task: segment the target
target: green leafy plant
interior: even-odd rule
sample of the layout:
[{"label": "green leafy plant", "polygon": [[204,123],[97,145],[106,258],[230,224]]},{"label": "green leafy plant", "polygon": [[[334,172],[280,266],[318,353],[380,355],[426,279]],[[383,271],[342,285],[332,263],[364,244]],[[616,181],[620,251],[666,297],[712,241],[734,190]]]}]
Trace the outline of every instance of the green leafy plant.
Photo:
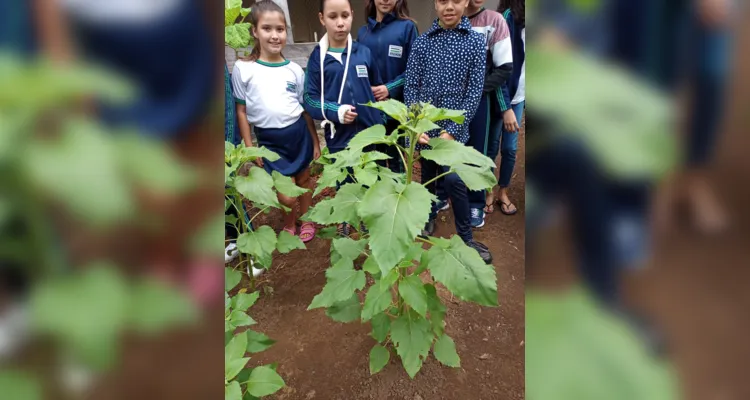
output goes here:
[{"label": "green leafy plant", "polygon": [[225,43],[232,48],[236,50],[246,48],[252,45],[253,41],[250,31],[251,27],[251,22],[245,22],[246,17],[250,14],[252,8],[242,8],[242,0],[225,0]]},{"label": "green leafy plant", "polygon": [[[381,124],[356,134],[344,151],[321,157],[324,169],[315,194],[328,187],[333,187],[350,177],[356,182],[342,185],[334,197],[321,201],[303,218],[325,225],[346,223],[355,228],[360,227],[357,240],[346,237],[331,240],[331,266],[326,272],[327,282],[320,294],[314,297],[308,309],[325,308],[328,316],[339,322],[363,321],[372,323],[372,336],[379,342],[370,351],[370,370],[372,374],[379,372],[389,362],[392,346],[401,359],[406,372],[413,378],[421,368],[431,349],[438,360],[446,366],[459,367],[460,361],[454,342],[446,333],[444,319],[446,308],[438,297],[438,282],[459,298],[488,306],[497,306],[496,276],[493,266],[485,264],[477,252],[469,247],[456,235],[449,239],[418,236],[428,221],[431,205],[436,199],[425,186],[431,182],[417,183],[412,181],[415,162],[422,158],[450,168],[440,177],[456,172],[471,190],[490,189],[496,182],[491,170],[494,162],[475,150],[457,142],[436,138],[429,141],[430,149],[416,153],[416,142],[421,133],[441,128],[434,122],[444,120],[464,123],[463,111],[440,109],[426,103],[416,104],[409,108],[395,100],[366,104],[383,111],[401,123],[399,129],[388,134]],[[397,174],[376,165],[375,161],[389,158],[384,153],[363,150],[374,144],[385,144],[396,147],[406,168],[405,174]],[[368,274],[374,283],[365,290]],[[399,146],[399,138],[406,138],[407,146]],[[364,303],[360,304],[358,291],[364,293]],[[359,259],[365,259],[359,269]]]},{"label": "green leafy plant", "polygon": [[270,269],[272,262],[272,256],[275,251],[286,254],[296,249],[306,249],[300,238],[282,230],[278,236],[270,226],[261,226],[254,230],[253,223],[259,215],[273,208],[289,210],[278,201],[277,192],[292,197],[297,197],[309,190],[298,187],[289,177],[282,175],[276,171],[269,175],[263,168],[249,168],[247,175],[239,175],[239,169],[261,157],[271,161],[279,160],[279,155],[263,147],[247,147],[242,144],[236,146],[229,142],[225,142],[225,211],[231,207],[236,211],[234,215],[246,216],[243,200],[248,200],[253,207],[260,209],[251,217],[239,218],[227,216],[226,223],[231,224],[238,233],[236,244],[239,252],[239,261],[234,268],[238,269],[244,266],[253,283],[251,268]]},{"label": "green leafy plant", "polygon": [[238,333],[236,328],[250,326],[256,323],[247,313],[248,309],[256,302],[259,296],[259,292],[247,293],[242,289],[231,297],[229,293],[240,283],[242,277],[240,272],[226,268],[225,284],[225,400],[248,400],[270,395],[281,389],[285,384],[283,379],[278,374],[273,365],[269,365],[252,368],[246,367],[251,357],[246,357],[247,353],[260,353],[276,343],[267,336],[261,333],[248,329]]},{"label": "green leafy plant", "polygon": [[[196,317],[194,307],[186,296],[176,289],[162,283],[127,277],[110,260],[102,259],[91,262],[74,262],[81,255],[62,251],[63,233],[74,236],[91,229],[104,234],[125,221],[133,221],[138,215],[138,192],[143,190],[164,195],[176,195],[194,186],[197,172],[178,161],[165,143],[105,125],[80,110],[81,100],[93,98],[117,104],[131,100],[133,92],[127,81],[105,70],[82,64],[56,66],[41,60],[32,61],[14,54],[0,52],[0,141],[0,256],[6,268],[17,268],[33,283],[26,301],[29,324],[28,339],[40,337],[53,345],[48,353],[50,364],[75,365],[90,375],[109,372],[118,360],[121,340],[127,334],[150,335],[194,321]],[[34,374],[9,369],[0,373],[0,390],[13,398],[40,398],[42,380]],[[12,380],[17,391],[5,391],[5,385]]]}]

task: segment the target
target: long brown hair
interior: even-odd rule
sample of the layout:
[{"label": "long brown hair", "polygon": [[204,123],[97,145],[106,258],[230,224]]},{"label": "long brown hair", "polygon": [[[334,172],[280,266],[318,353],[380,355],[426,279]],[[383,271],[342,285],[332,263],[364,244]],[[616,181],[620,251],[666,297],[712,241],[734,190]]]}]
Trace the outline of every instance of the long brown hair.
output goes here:
[{"label": "long brown hair", "polygon": [[[416,24],[416,21],[412,18],[410,16],[407,0],[396,0],[393,11],[396,15],[398,19],[406,20],[410,20]],[[375,4],[375,0],[367,0],[365,8],[365,13],[367,17],[376,18],[377,13],[377,9]]]},{"label": "long brown hair", "polygon": [[240,58],[246,61],[257,61],[260,57],[260,45],[257,38],[252,31],[253,28],[257,29],[260,18],[263,14],[270,12],[277,12],[282,15],[286,25],[286,16],[282,8],[274,2],[270,0],[262,0],[252,6],[252,9],[250,15],[250,19],[252,26],[250,30],[251,37],[253,37],[254,45],[249,56]]},{"label": "long brown hair", "polygon": [[525,26],[525,0],[500,0],[500,2],[497,11],[501,13],[505,11],[506,9],[510,9],[516,23],[522,26]]}]

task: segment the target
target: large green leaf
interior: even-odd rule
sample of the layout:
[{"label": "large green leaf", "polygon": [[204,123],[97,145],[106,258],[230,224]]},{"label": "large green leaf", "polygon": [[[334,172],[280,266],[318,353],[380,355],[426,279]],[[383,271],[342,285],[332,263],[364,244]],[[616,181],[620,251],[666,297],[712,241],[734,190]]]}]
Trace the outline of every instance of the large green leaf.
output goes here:
[{"label": "large green leaf", "polygon": [[246,352],[248,338],[246,334],[240,333],[233,336],[231,340],[226,344],[225,349],[225,363],[228,363],[237,359],[240,359],[244,357]]},{"label": "large green leaf", "polygon": [[386,310],[392,303],[393,299],[389,282],[380,280],[369,288],[366,295],[361,317],[363,322],[370,320],[374,316]]},{"label": "large green leaf", "polygon": [[481,190],[490,189],[497,185],[497,180],[492,171],[488,169],[464,164],[459,164],[452,167],[469,189],[477,191]]},{"label": "large green leaf", "polygon": [[386,128],[382,125],[375,125],[356,134],[350,141],[347,147],[350,149],[361,150],[370,145],[380,143],[386,143],[389,141],[386,137]]},{"label": "large green leaf", "polygon": [[461,299],[471,301],[487,306],[497,306],[497,288],[495,271],[493,267],[484,263],[476,250],[469,248],[458,236],[454,236],[449,240],[438,238],[430,238],[436,245],[432,246],[422,257],[422,263],[426,263],[433,277]]},{"label": "large green leaf", "polygon": [[450,367],[456,368],[460,368],[460,359],[457,353],[454,341],[446,334],[442,334],[435,343],[433,352],[436,358],[443,364]]},{"label": "large green leaf", "polygon": [[387,100],[374,103],[370,102],[364,105],[375,108],[385,113],[402,124],[406,123],[408,119],[408,110],[406,106],[402,103],[396,100],[392,99]]},{"label": "large green leaf", "polygon": [[286,254],[296,249],[304,250],[306,248],[303,242],[298,236],[291,234],[283,229],[278,238],[276,245],[277,250],[282,254]]},{"label": "large green leaf", "polygon": [[403,365],[408,375],[413,379],[421,368],[424,359],[428,356],[434,337],[430,329],[430,323],[425,319],[413,310],[410,310],[392,322],[391,337],[396,347],[397,353],[401,357]]},{"label": "large green leaf", "polygon": [[154,281],[145,281],[136,283],[131,287],[128,311],[128,320],[130,325],[135,331],[145,334],[153,334],[174,326],[191,323],[197,320],[197,313],[189,297],[179,289]]},{"label": "large green leaf", "polygon": [[354,175],[357,182],[363,185],[368,186],[373,186],[378,179],[378,175],[379,167],[374,163],[369,163],[362,167],[358,166],[354,168]]},{"label": "large green leaf", "polygon": [[439,138],[432,138],[429,143],[431,149],[424,150],[420,153],[423,158],[434,161],[440,165],[452,167],[461,164],[465,164],[474,165],[488,169],[496,167],[494,161],[480,153],[474,148],[453,140],[447,140]]},{"label": "large green leaf", "polygon": [[235,310],[230,313],[229,317],[229,321],[230,325],[234,328],[244,326],[248,326],[256,324],[256,321],[251,318],[245,311],[239,310]]},{"label": "large green leaf", "polygon": [[323,307],[329,307],[336,303],[350,299],[355,290],[361,290],[364,286],[366,282],[364,271],[354,269],[352,260],[342,258],[339,262],[326,271],[327,282],[320,294],[316,295],[307,310]]},{"label": "large green leaf", "polygon": [[[534,98],[534,110],[548,120],[555,129],[552,133],[575,138],[581,140],[607,174],[620,178],[654,179],[669,171],[678,161],[678,147],[674,130],[670,98],[632,72],[575,52],[553,51],[530,46],[526,54],[529,76],[533,76],[535,84],[527,90],[527,98]],[[561,103],[555,93],[567,93],[565,101]],[[581,119],[579,110],[588,110],[590,117]]]},{"label": "large green leaf", "polygon": [[246,232],[238,236],[237,243],[238,248],[241,252],[255,256],[258,262],[265,267],[269,268],[271,264],[271,258],[272,254],[276,248],[277,236],[271,227],[264,225],[253,231]]},{"label": "large green leaf", "polygon": [[249,294],[247,293],[239,293],[232,297],[231,301],[233,309],[238,310],[245,312],[251,307],[255,304],[259,297],[259,293],[257,291]]},{"label": "large green leaf", "polygon": [[254,396],[259,397],[268,396],[275,393],[285,385],[284,381],[272,367],[268,366],[261,366],[253,369],[247,382],[247,392]]},{"label": "large green leaf", "polygon": [[250,201],[262,206],[272,206],[278,208],[282,207],[278,200],[277,195],[273,189],[274,182],[272,177],[266,171],[261,168],[250,168],[247,176],[239,176],[235,178],[235,187],[240,194]]},{"label": "large green leaf", "polygon": [[398,289],[399,294],[404,300],[406,304],[410,306],[423,317],[427,317],[428,299],[424,286],[420,278],[414,274],[406,277],[399,282]]},{"label": "large green leaf", "polygon": [[285,176],[281,175],[278,171],[273,171],[272,174],[274,185],[278,192],[289,197],[293,197],[295,198],[309,191],[309,189],[302,188],[298,186],[294,183],[290,177]]},{"label": "large green leaf", "polygon": [[370,247],[373,255],[385,276],[407,253],[416,236],[420,234],[429,218],[430,206],[434,196],[423,186],[413,182],[400,189],[394,181],[387,180],[378,182],[368,190],[359,206],[359,214],[370,231]]},{"label": "large green leaf", "polygon": [[386,313],[380,313],[371,318],[372,333],[372,337],[380,343],[385,341],[390,331],[391,319]]},{"label": "large green leaf", "polygon": [[456,110],[444,109],[438,108],[428,103],[422,103],[422,114],[424,114],[426,119],[434,122],[444,120],[450,120],[459,124],[463,124],[465,121],[465,111],[461,110]]},{"label": "large green leaf", "polygon": [[250,359],[249,357],[244,357],[242,358],[238,358],[229,360],[229,361],[225,360],[225,379],[230,380],[237,376],[245,367]]},{"label": "large green leaf", "polygon": [[239,382],[235,381],[231,381],[225,387],[225,400],[242,400],[242,391]]},{"label": "large green leaf", "polygon": [[263,351],[267,349],[272,346],[276,342],[270,338],[266,335],[249,329],[245,333],[247,336],[247,346],[246,351],[252,353],[258,353]]},{"label": "large green leaf", "polygon": [[225,43],[230,47],[234,49],[242,49],[247,47],[250,45],[251,39],[250,31],[251,25],[250,23],[240,23],[225,27]]},{"label": "large green leaf", "polygon": [[373,375],[377,373],[385,367],[388,363],[390,359],[390,353],[387,348],[386,348],[378,344],[371,349],[370,353],[370,357],[369,364],[370,374]]},{"label": "large green leaf", "polygon": [[360,318],[361,305],[358,297],[355,292],[350,299],[342,302],[338,302],[334,304],[326,310],[326,314],[335,321],[345,323],[356,321]]},{"label": "large green leaf", "polygon": [[347,169],[343,169],[335,165],[331,164],[324,167],[323,172],[317,182],[316,188],[312,196],[318,196],[324,189],[328,188],[335,187],[346,179],[348,175]]},{"label": "large green leaf", "polygon": [[41,382],[37,381],[30,373],[7,369],[0,372],[0,390],[2,391],[4,398],[10,399],[27,400],[42,400],[42,395],[41,389],[42,387]]},{"label": "large green leaf", "polygon": [[348,222],[356,225],[360,221],[357,213],[358,207],[366,191],[360,184],[346,184],[339,190],[334,198],[321,201],[314,207],[310,211],[307,215],[306,219],[324,225]]},{"label": "large green leaf", "polygon": [[430,314],[429,318],[434,333],[438,336],[443,334],[445,325],[444,320],[446,309],[437,294],[435,286],[431,284],[425,284],[424,288],[427,295],[428,309]]},{"label": "large green leaf", "polygon": [[111,367],[118,348],[119,335],[130,323],[128,316],[131,298],[127,281],[117,269],[108,264],[94,264],[89,266],[83,266],[82,271],[75,274],[60,276],[38,283],[31,294],[30,305],[30,324],[36,333],[51,335],[61,341],[63,346],[88,366],[96,370],[103,370]]},{"label": "large green leaf", "polygon": [[360,256],[362,255],[368,241],[366,239],[354,240],[350,238],[339,238],[332,241],[332,249],[342,257],[352,260],[356,260]]},{"label": "large green leaf", "polygon": [[230,268],[225,268],[225,291],[229,291],[239,284],[241,280],[242,276],[241,272]]},{"label": "large green leaf", "polygon": [[665,361],[655,359],[627,322],[607,312],[587,293],[580,289],[551,293],[532,288],[526,288],[526,337],[525,356],[527,398],[534,400],[627,400],[631,399],[652,400],[674,400],[684,398],[676,370]]}]

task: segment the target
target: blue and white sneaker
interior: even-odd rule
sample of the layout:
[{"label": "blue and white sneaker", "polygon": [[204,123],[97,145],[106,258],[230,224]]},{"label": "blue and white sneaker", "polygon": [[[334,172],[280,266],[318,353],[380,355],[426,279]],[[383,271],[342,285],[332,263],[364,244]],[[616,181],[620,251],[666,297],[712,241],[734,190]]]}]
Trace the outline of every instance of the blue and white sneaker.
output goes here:
[{"label": "blue and white sneaker", "polygon": [[437,205],[437,211],[439,212],[448,210],[450,208],[450,204],[448,200],[438,200]]},{"label": "blue and white sneaker", "polygon": [[472,228],[480,228],[484,226],[485,224],[485,215],[483,209],[473,208],[471,210],[470,221]]}]

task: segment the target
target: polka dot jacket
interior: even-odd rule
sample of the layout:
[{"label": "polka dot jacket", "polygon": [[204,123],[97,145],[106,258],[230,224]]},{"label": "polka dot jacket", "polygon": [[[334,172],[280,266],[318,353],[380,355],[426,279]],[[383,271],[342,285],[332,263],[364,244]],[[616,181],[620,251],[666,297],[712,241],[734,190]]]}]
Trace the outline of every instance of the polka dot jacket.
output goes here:
[{"label": "polka dot jacket", "polygon": [[[484,36],[473,30],[469,20],[465,15],[455,29],[444,29],[436,19],[432,27],[414,42],[407,67],[404,97],[407,106],[419,102],[428,102],[437,107],[458,110],[464,110],[466,119],[464,124],[458,124],[452,121],[438,121],[438,125],[458,141],[465,144],[469,139],[469,124],[478,108],[483,89],[486,65],[486,49]],[[432,137],[437,137],[441,133],[438,129],[427,133]]]}]

